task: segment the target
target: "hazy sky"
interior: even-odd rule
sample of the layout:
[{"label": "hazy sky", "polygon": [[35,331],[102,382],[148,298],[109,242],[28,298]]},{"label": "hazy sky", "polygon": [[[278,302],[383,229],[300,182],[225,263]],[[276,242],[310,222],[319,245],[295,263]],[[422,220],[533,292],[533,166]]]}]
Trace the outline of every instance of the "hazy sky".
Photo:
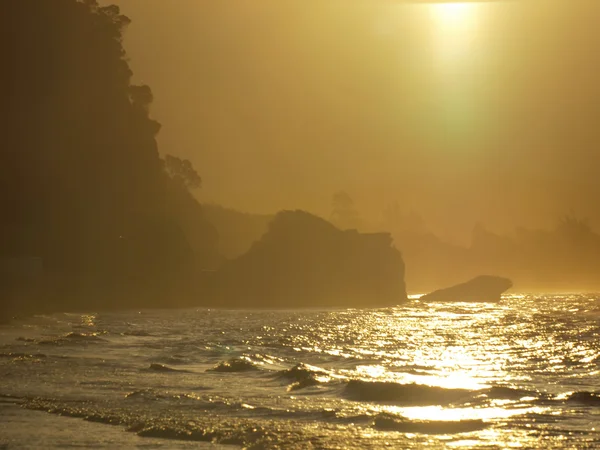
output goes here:
[{"label": "hazy sky", "polygon": [[121,0],[116,2],[133,21],[126,33],[125,43],[136,82],[148,83],[156,94],[151,114],[164,125],[159,136],[160,151],[190,158],[205,181],[198,198],[250,211],[271,212],[284,208],[302,208],[328,216],[332,194],[340,189],[351,193],[363,215],[375,223],[386,204],[394,201],[420,212],[435,230],[450,237],[468,233],[476,221],[482,221],[494,229],[503,230],[514,225],[549,226],[556,217],[571,210],[600,224],[598,167],[600,162],[600,1],[596,0],[516,0],[505,2],[433,5],[373,0],[207,1]]}]

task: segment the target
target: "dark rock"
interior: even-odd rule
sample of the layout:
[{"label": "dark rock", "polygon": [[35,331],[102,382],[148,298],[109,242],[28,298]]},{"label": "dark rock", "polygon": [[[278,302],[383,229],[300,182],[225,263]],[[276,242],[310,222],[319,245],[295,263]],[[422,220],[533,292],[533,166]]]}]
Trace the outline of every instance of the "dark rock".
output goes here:
[{"label": "dark rock", "polygon": [[273,307],[277,308],[320,307],[387,306],[399,304],[407,299],[404,278],[404,264],[400,252],[393,247],[391,235],[384,233],[365,234],[352,230],[342,231],[323,219],[302,211],[285,211],[278,213],[269,226],[269,230],[242,256],[225,264],[213,277],[212,295],[218,305],[232,307]]},{"label": "dark rock", "polygon": [[475,278],[467,282],[443,289],[438,290],[421,297],[420,300],[428,302],[495,302],[500,301],[502,293],[512,287],[512,282],[506,278],[494,276],[483,275]]}]

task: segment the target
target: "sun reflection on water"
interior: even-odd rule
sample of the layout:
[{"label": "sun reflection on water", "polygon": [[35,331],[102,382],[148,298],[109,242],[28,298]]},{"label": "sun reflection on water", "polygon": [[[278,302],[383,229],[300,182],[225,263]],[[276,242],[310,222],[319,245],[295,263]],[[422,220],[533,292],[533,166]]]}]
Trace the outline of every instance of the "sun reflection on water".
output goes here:
[{"label": "sun reflection on water", "polygon": [[[467,399],[456,402],[444,399],[445,391],[440,391],[440,404],[411,406],[395,400],[365,407],[368,414],[387,414],[400,420],[440,422],[482,421],[490,426],[512,420],[523,421],[524,427],[537,416],[549,417],[559,413],[540,399],[541,391],[549,391],[549,395],[564,393],[555,400],[565,402],[574,391],[562,389],[560,383],[537,386],[535,380],[543,373],[545,377],[556,375],[556,380],[591,376],[599,359],[598,352],[591,351],[589,344],[578,341],[587,331],[566,327],[561,330],[563,320],[549,319],[547,309],[532,303],[528,309],[515,308],[514,304],[530,303],[530,296],[516,294],[505,297],[501,304],[456,303],[452,304],[422,304],[415,302],[412,307],[373,311],[368,315],[349,313],[353,326],[344,329],[346,346],[339,346],[339,351],[364,359],[365,363],[340,371],[346,378],[394,384],[426,386],[451,390],[464,390]],[[487,429],[472,432],[479,438],[451,441],[475,448],[483,443],[505,448],[520,444],[526,447],[532,438],[525,432],[515,430],[509,434],[506,430]],[[571,369],[574,360],[581,365],[576,372]],[[572,314],[581,314],[580,308],[572,308]],[[490,392],[498,388],[496,397]],[[517,433],[520,438],[512,442]]]},{"label": "sun reflection on water", "polygon": [[[234,429],[262,429],[280,441],[280,448],[304,448],[315,441],[317,448],[534,448],[600,448],[598,380],[600,365],[600,297],[566,298],[510,297],[497,304],[456,303],[452,304],[408,303],[396,308],[311,311],[243,312],[235,311],[165,312],[141,323],[148,335],[126,336],[137,316],[110,314],[68,316],[54,332],[58,339],[47,339],[48,318],[32,318],[42,324],[42,337],[30,334],[29,329],[9,337],[6,353],[0,353],[0,368],[19,375],[3,385],[4,392],[25,397],[36,379],[44,383],[40,391],[61,399],[68,385],[68,402],[48,400],[44,407],[80,414],[124,415],[126,421],[141,418],[153,424],[165,424],[188,439],[186,424],[193,423],[192,430],[217,429],[227,423]],[[244,361],[242,372],[217,372],[208,369],[206,361],[223,361]],[[169,372],[148,370],[149,361],[160,368],[164,362],[177,365]],[[55,390],[48,382],[49,371],[61,364]],[[92,396],[99,399],[97,411],[86,394],[95,383],[101,386]],[[84,394],[85,401],[69,407],[73,391]],[[31,349],[40,344],[40,358]],[[27,385],[19,386],[20,379],[29,379]],[[108,379],[108,367],[117,376]],[[69,358],[54,357],[69,351]],[[44,405],[38,398],[31,405]]]},{"label": "sun reflection on water", "polygon": [[411,420],[450,421],[477,420],[489,421],[495,419],[502,419],[529,413],[542,413],[548,408],[534,407],[507,409],[501,407],[469,408],[447,408],[440,406],[407,407],[389,406],[381,406],[382,411],[398,415]]}]

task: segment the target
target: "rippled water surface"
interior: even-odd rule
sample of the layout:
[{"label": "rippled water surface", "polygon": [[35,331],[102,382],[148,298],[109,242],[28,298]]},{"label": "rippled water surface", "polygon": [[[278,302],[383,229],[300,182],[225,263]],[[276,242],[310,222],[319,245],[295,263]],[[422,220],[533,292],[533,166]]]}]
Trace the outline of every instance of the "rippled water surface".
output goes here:
[{"label": "rippled water surface", "polygon": [[600,301],[598,296],[509,296],[497,304],[424,304],[417,301],[396,308],[292,311],[165,310],[37,316],[0,327],[0,446],[40,448],[35,436],[41,434],[45,448],[69,444],[100,447],[187,448],[202,445],[260,448],[600,448]]}]

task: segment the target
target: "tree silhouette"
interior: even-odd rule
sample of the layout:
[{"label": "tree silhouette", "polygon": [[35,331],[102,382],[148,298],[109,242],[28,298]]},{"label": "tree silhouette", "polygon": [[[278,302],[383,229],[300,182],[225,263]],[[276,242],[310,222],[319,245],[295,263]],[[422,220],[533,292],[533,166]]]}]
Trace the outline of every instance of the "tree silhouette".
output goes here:
[{"label": "tree silhouette", "polygon": [[560,217],[556,230],[559,235],[573,242],[583,242],[588,239],[594,234],[589,223],[589,219],[582,219],[578,218],[572,213]]},{"label": "tree silhouette", "polygon": [[189,189],[196,189],[200,187],[202,182],[201,178],[193,167],[190,161],[186,159],[181,159],[171,155],[166,155],[164,159],[165,165],[165,169],[169,176],[177,182],[180,183]]},{"label": "tree silhouette", "polygon": [[339,191],[332,196],[332,208],[331,221],[337,226],[344,228],[358,228],[360,224],[360,219],[359,214],[355,207],[353,199],[351,198],[349,194],[343,191]]}]

